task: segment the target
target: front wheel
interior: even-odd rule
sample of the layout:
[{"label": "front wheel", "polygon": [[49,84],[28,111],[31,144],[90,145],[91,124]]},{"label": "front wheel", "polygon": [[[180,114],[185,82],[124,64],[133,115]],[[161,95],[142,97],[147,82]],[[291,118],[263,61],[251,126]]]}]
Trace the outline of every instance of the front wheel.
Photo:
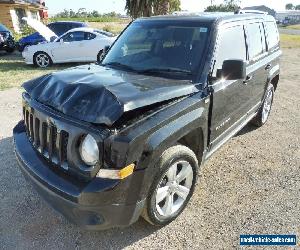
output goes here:
[{"label": "front wheel", "polygon": [[264,100],[261,107],[258,112],[256,116],[252,121],[253,124],[259,127],[264,125],[267,121],[270,114],[274,96],[274,86],[271,84],[270,84],[267,89]]},{"label": "front wheel", "polygon": [[34,64],[39,67],[41,68],[45,68],[50,66],[52,65],[52,61],[50,57],[47,53],[43,52],[37,52],[34,56],[33,61],[34,59]]},{"label": "front wheel", "polygon": [[159,168],[159,172],[155,178],[150,190],[142,216],[150,223],[157,226],[162,226],[167,224],[174,220],[183,210],[186,206],[194,190],[197,176],[198,166],[198,161],[193,151],[186,147],[181,145],[176,145],[166,150],[162,155],[157,166],[155,167]]}]

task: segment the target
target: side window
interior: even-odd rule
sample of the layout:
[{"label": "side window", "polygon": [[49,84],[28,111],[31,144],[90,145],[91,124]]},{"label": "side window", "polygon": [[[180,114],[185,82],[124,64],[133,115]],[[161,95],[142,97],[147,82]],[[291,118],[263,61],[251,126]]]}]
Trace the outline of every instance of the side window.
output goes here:
[{"label": "side window", "polygon": [[78,31],[76,32],[71,32],[67,34],[62,38],[64,41],[65,42],[69,42],[80,41],[84,40],[84,32],[80,32]]},{"label": "side window", "polygon": [[91,40],[95,38],[97,36],[95,34],[87,32],[85,32],[85,40]]},{"label": "side window", "polygon": [[275,23],[273,22],[266,22],[265,24],[267,36],[268,51],[269,50],[273,48],[277,45],[278,45],[279,41],[279,36],[277,27]]},{"label": "side window", "polygon": [[239,25],[241,26],[236,26],[225,29],[220,28],[219,43],[219,44],[217,52],[216,61],[213,73],[213,77],[217,77],[217,72],[222,69],[222,65],[224,61],[224,60],[233,59],[245,60],[246,62],[246,50],[245,35],[243,26]]},{"label": "side window", "polygon": [[252,24],[247,24],[247,38],[249,55],[249,59],[250,61],[264,52],[264,48],[263,43],[264,45],[262,32],[263,32],[261,23],[250,23]]}]

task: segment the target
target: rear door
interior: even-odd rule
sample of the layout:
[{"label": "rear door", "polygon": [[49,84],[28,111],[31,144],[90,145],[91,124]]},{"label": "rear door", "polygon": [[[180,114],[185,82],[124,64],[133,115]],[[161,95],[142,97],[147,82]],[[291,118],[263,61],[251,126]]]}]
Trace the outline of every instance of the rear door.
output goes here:
[{"label": "rear door", "polygon": [[248,61],[249,63],[247,69],[247,78],[246,83],[249,87],[249,97],[252,105],[259,105],[263,98],[266,86],[267,81],[268,71],[270,67],[266,57],[267,57],[266,45],[265,32],[262,21],[256,20],[257,21],[250,22],[246,24],[246,39],[248,47]]},{"label": "rear door", "polygon": [[251,108],[251,104],[249,100],[249,96],[251,91],[250,87],[244,83],[243,79],[237,80],[226,80],[219,77],[224,60],[232,59],[247,60],[247,53],[244,27],[243,23],[236,23],[221,26],[219,29],[215,57],[214,67],[212,73],[212,84],[210,87],[212,92],[213,100],[211,114],[210,134],[211,150],[218,147],[230,132],[240,125],[244,117]]}]

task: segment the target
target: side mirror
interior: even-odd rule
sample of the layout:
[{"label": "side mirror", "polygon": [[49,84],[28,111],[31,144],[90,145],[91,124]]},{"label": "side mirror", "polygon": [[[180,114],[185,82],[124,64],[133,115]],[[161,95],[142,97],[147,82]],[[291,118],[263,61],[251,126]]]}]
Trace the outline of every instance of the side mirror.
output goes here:
[{"label": "side mirror", "polygon": [[110,45],[106,45],[104,48],[103,52],[106,53],[107,53],[110,48]]},{"label": "side mirror", "polygon": [[107,52],[109,51],[110,47],[111,46],[107,45],[99,52],[99,55],[97,57],[97,62],[99,62],[100,63],[103,59]]},{"label": "side mirror", "polygon": [[61,44],[65,42],[64,41],[62,37],[60,40],[59,38],[59,41]]},{"label": "side mirror", "polygon": [[245,61],[241,60],[226,60],[223,62],[222,69],[222,78],[226,79],[227,80],[232,80],[245,79],[246,77],[246,65]]}]

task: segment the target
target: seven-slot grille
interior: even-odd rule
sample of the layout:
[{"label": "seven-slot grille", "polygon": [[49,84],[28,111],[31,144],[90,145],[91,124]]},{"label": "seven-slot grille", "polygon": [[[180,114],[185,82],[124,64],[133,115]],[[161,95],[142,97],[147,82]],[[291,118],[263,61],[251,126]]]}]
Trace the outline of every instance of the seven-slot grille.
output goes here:
[{"label": "seven-slot grille", "polygon": [[41,120],[31,107],[27,108],[23,107],[23,113],[26,130],[27,135],[33,146],[46,158],[56,165],[59,165],[65,169],[69,168],[68,167],[67,158],[67,148],[69,135],[65,130],[60,130],[53,124],[49,122]]}]

